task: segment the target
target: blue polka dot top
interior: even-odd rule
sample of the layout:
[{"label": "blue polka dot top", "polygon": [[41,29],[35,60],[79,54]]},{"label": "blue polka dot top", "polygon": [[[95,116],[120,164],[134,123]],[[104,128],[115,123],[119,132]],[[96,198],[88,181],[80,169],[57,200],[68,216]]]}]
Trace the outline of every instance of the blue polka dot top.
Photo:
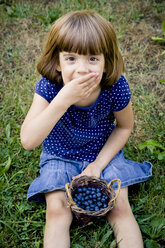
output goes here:
[{"label": "blue polka dot top", "polygon": [[[128,84],[124,76],[121,76],[119,80],[110,88],[101,90],[101,92],[99,96],[94,104],[88,107],[79,107],[74,105],[70,106],[61,118],[56,124],[50,133],[47,137],[43,142],[43,152],[49,154],[68,159],[76,160],[81,161],[87,161],[91,162],[95,160],[99,152],[104,145],[106,141],[110,135],[115,126],[114,121],[115,120],[113,112],[122,110],[127,106],[130,100],[131,96],[130,89]],[[60,89],[60,87],[50,82],[46,78],[42,77],[36,85],[35,92],[41,96],[45,99],[50,103],[53,99],[58,93]]]}]

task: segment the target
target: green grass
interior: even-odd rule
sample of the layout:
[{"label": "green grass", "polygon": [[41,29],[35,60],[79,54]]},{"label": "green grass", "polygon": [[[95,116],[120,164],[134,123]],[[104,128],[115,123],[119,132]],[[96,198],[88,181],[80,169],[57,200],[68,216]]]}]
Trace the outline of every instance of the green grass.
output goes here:
[{"label": "green grass", "polygon": [[[132,92],[132,100],[135,117],[135,129],[124,149],[126,157],[133,160],[142,161],[147,160],[153,163],[153,177],[144,183],[130,187],[129,197],[133,211],[142,231],[145,247],[150,248],[164,247],[165,227],[165,198],[164,167],[165,159],[158,154],[163,152],[165,147],[164,140],[165,129],[164,108],[164,83],[159,80],[164,78],[164,44],[152,40],[153,36],[161,37],[164,8],[162,3],[151,1],[134,0],[122,1],[117,0],[111,1],[64,0],[54,1],[43,1],[42,5],[40,1],[7,1],[0,1],[0,29],[1,33],[0,60],[1,69],[0,74],[0,134],[0,210],[1,214],[0,223],[0,247],[20,247],[32,247],[39,248],[43,247],[43,237],[45,218],[45,206],[27,202],[26,197],[27,190],[31,182],[38,174],[39,169],[38,165],[41,147],[31,151],[25,151],[21,146],[19,134],[21,124],[26,115],[32,100],[35,83],[40,77],[35,70],[35,64],[40,54],[44,37],[53,21],[61,15],[71,10],[82,9],[94,9],[106,18],[111,21],[117,32],[121,49],[126,65],[126,73]],[[85,227],[79,227],[74,221],[71,231],[71,248],[111,248],[116,246],[113,233],[105,219],[101,219],[99,222]]]}]

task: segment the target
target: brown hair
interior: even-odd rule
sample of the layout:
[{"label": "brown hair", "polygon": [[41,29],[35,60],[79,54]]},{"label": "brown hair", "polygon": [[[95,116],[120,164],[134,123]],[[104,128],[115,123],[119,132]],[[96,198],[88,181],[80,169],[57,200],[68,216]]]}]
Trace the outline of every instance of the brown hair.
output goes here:
[{"label": "brown hair", "polygon": [[118,48],[116,35],[110,23],[105,19],[98,14],[94,12],[82,11],[77,11],[68,13],[57,20],[52,27],[48,36],[44,50],[42,55],[37,65],[37,71],[53,83],[58,83],[62,80],[61,73],[57,71],[57,66],[59,62],[59,53],[63,51],[77,53],[85,55],[88,54],[94,55],[103,54],[105,58],[105,72],[102,79],[101,84],[102,87],[112,86],[120,77],[124,70],[124,63],[120,52]]}]

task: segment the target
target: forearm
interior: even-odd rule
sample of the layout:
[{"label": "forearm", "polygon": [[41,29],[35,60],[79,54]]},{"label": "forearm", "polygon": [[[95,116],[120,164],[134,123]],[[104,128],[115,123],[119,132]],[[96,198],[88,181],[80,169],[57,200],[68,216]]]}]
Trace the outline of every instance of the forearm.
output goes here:
[{"label": "forearm", "polygon": [[121,128],[117,126],[113,131],[109,137],[107,141],[101,150],[96,159],[95,162],[100,169],[102,171],[112,159],[123,147],[127,141],[131,133],[132,129],[132,128],[127,129]]},{"label": "forearm", "polygon": [[117,124],[115,128],[109,137],[107,141],[98,155],[96,159],[96,164],[103,170],[112,159],[123,147],[127,141],[130,135],[133,128],[134,122],[133,112],[132,109],[132,105],[131,100],[128,105],[122,110],[117,112],[114,112],[114,114]]},{"label": "forearm", "polygon": [[53,99],[53,100],[49,105],[38,114],[35,117],[25,121],[22,126],[21,131],[21,140],[22,144],[25,149],[30,150],[40,145],[43,141],[49,134],[53,128],[66,111],[68,107],[63,103],[60,98],[57,97]]},{"label": "forearm", "polygon": [[85,170],[80,174],[78,176],[74,177],[74,179],[83,175],[100,177],[101,172],[108,164],[112,159],[123,147],[127,141],[130,135],[133,128],[134,121],[131,102],[129,102],[129,103],[123,110],[116,112],[114,112],[114,114],[117,124],[113,131],[102,148],[97,157],[93,162],[89,164]]}]

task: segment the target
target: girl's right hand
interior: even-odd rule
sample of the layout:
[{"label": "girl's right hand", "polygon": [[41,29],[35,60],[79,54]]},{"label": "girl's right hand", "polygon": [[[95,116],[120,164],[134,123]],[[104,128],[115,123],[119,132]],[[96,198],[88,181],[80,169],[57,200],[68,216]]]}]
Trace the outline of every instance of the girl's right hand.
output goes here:
[{"label": "girl's right hand", "polygon": [[97,79],[99,74],[93,72],[88,74],[72,80],[66,84],[64,86],[60,91],[58,94],[58,97],[62,97],[63,98],[65,103],[68,104],[68,108],[69,107],[74,104],[89,97],[92,92],[98,87],[99,83]]}]

